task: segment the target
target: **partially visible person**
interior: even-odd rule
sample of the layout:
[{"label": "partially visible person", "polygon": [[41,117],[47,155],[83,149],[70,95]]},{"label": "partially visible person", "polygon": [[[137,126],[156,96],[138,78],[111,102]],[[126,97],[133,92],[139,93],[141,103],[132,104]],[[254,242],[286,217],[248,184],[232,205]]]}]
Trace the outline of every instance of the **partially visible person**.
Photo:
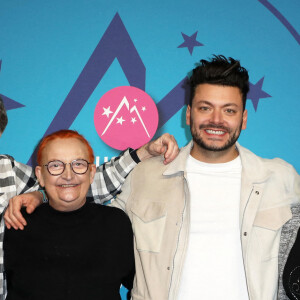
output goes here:
[{"label": "partially visible person", "polygon": [[[14,160],[14,158],[8,155],[0,154],[0,177],[1,181],[0,190],[0,213],[2,213],[4,208],[7,204],[8,199],[9,199],[17,194],[23,193],[28,191],[32,191],[38,188],[38,184],[36,182],[34,173],[31,168]],[[8,124],[8,120],[5,108],[2,100],[0,97],[0,137]]]},{"label": "partially visible person", "polygon": [[[9,199],[20,193],[30,192],[38,189],[38,184],[35,178],[34,173],[30,167],[16,161],[15,161],[13,157],[8,155],[0,154],[0,216],[1,220],[0,231],[0,242],[3,241],[4,223],[2,218],[2,214],[4,210],[7,205]],[[2,100],[0,97],[0,137],[5,129],[8,123],[7,114]],[[4,264],[0,263],[0,295],[3,291],[3,265]],[[0,257],[3,257],[3,250],[0,246]],[[39,198],[40,196],[37,191],[35,197]],[[4,298],[0,296],[0,299]]]},{"label": "partially visible person", "polygon": [[3,101],[0,96],[0,136],[1,136],[3,132],[7,125],[8,121],[7,115],[6,112]]},{"label": "partially visible person", "polygon": [[[1,219],[3,211],[7,205],[9,199],[19,194],[36,190],[38,186],[34,173],[31,167],[15,161],[13,157],[9,155],[1,154],[0,155],[0,215]],[[0,138],[8,123],[7,114],[2,100],[0,97]],[[0,229],[0,236],[3,232],[3,225]],[[40,197],[38,192],[35,197]],[[1,280],[1,274],[0,276],[0,282]]]},{"label": "partially visible person", "polygon": [[300,227],[300,205],[293,205],[291,209],[293,217],[282,228],[280,244],[279,251],[279,285],[278,300],[286,300],[290,299],[295,300],[300,300],[300,233],[299,227]]},{"label": "partially visible person", "polygon": [[[86,197],[90,185],[93,181],[96,170],[93,151],[86,139],[75,131],[69,130],[61,130],[45,137],[38,146],[36,174],[40,185],[45,188],[50,202],[42,205],[32,214],[27,214],[25,210],[22,211],[28,224],[23,231],[11,230],[5,230],[3,247],[4,251],[4,262],[7,284],[7,300],[23,300],[27,299],[38,300],[69,300],[108,300],[121,300],[119,292],[121,283],[131,290],[134,271],[133,236],[129,218],[119,209],[87,202]],[[109,222],[114,222],[115,226],[111,226]]]}]

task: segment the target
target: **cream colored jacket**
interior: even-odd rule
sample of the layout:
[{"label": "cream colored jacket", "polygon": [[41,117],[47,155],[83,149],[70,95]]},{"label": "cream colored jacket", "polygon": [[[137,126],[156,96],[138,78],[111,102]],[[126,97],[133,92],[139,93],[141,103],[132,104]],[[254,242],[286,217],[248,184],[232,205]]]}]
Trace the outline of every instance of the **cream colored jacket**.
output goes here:
[{"label": "cream colored jacket", "polygon": [[[191,142],[181,150],[177,158],[168,165],[164,165],[160,157],[150,159],[138,165],[129,176],[122,189],[122,193],[112,204],[125,210],[131,220],[135,237],[134,241],[135,247],[136,275],[132,295],[132,300],[176,300],[189,237],[190,221],[190,207],[189,190],[185,174],[186,161],[192,146]],[[242,163],[242,175],[240,209],[240,222],[242,250],[248,290],[250,300],[271,300],[276,299],[278,280],[278,253],[281,228],[292,216],[290,209],[290,204],[299,202],[300,192],[300,180],[299,176],[292,166],[280,159],[263,159],[237,144]],[[224,299],[230,299],[230,295],[224,295]],[[201,299],[201,290],[199,290],[199,299]]]}]

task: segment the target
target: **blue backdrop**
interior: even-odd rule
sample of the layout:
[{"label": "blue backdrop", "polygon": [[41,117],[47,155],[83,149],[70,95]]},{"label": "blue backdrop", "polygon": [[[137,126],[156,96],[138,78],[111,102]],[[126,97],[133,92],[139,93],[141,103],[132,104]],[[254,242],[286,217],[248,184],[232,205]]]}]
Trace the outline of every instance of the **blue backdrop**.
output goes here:
[{"label": "blue backdrop", "polygon": [[[68,126],[84,134],[91,143],[102,163],[104,155],[110,157],[118,153],[102,142],[95,130],[92,117],[97,102],[105,92],[119,85],[134,85],[143,89],[154,99],[163,118],[158,133],[167,132],[173,133],[182,147],[189,139],[184,120],[185,110],[181,82],[199,59],[210,57],[213,53],[240,58],[242,65],[249,69],[252,87],[247,104],[249,115],[248,127],[241,137],[239,142],[261,156],[270,158],[279,156],[291,163],[300,171],[299,147],[300,69],[300,35],[300,2],[296,0],[284,1],[255,1],[215,0],[189,1],[188,5],[180,1],[109,1],[85,1],[81,0],[63,1],[54,0],[46,3],[37,0],[19,1],[1,0],[0,5],[0,91],[8,110],[9,124],[0,141],[0,153],[9,153],[22,162],[28,161],[37,142],[45,133],[53,120],[52,129]],[[84,69],[92,57],[93,53],[98,63],[92,71]],[[83,80],[79,77],[85,70],[87,74]]]},{"label": "blue backdrop", "polygon": [[170,0],[161,1],[157,0],[148,1],[58,0],[47,1],[31,0],[0,0],[0,93],[8,110],[9,124],[0,141],[0,153],[8,153],[21,162],[28,162],[39,139],[47,132],[66,127],[77,130],[86,136],[102,163],[104,158],[115,156],[118,152],[103,143],[97,134],[93,121],[94,109],[101,96],[114,87],[125,85],[135,86],[146,91],[156,102],[160,117],[158,133],[169,132],[175,136],[181,147],[190,139],[189,130],[185,124],[185,108],[184,80],[190,71],[201,58],[208,58],[214,53],[238,58],[249,71],[251,87],[247,102],[248,116],[248,128],[241,134],[240,143],[261,156],[269,158],[280,157],[291,163],[300,171],[300,160],[299,156],[300,64],[300,2],[296,0],[255,0],[249,1],[227,0],[191,0],[187,2]]}]

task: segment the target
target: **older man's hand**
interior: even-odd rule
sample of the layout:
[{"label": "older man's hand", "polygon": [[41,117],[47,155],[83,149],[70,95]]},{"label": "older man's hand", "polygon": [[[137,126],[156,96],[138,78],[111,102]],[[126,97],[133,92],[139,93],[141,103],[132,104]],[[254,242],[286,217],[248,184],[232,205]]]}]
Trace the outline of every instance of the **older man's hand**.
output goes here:
[{"label": "older man's hand", "polygon": [[19,229],[23,230],[25,225],[27,225],[26,221],[20,212],[22,207],[26,207],[27,214],[28,213],[32,213],[36,208],[38,206],[42,203],[43,199],[42,193],[37,191],[33,192],[19,195],[14,197],[9,200],[9,204],[5,212],[4,217],[6,227],[9,229],[12,227],[17,230],[18,229]]},{"label": "older man's hand", "polygon": [[177,143],[175,139],[171,134],[165,133],[157,139],[146,144],[137,150],[137,154],[139,158],[141,161],[151,157],[160,155],[164,155],[164,164],[167,164],[174,160],[174,158],[178,155],[179,151],[179,149]]}]

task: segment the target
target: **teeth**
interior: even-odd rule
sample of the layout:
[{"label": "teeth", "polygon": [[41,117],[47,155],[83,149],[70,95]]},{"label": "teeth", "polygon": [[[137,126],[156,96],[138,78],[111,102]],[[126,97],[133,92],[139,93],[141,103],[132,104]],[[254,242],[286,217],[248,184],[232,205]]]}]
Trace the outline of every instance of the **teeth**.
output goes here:
[{"label": "teeth", "polygon": [[210,134],[221,135],[225,133],[224,131],[218,130],[217,131],[208,129],[205,131]]},{"label": "teeth", "polygon": [[72,184],[68,185],[60,185],[60,186],[65,188],[66,187],[75,187],[77,185],[75,184],[70,185]]}]

